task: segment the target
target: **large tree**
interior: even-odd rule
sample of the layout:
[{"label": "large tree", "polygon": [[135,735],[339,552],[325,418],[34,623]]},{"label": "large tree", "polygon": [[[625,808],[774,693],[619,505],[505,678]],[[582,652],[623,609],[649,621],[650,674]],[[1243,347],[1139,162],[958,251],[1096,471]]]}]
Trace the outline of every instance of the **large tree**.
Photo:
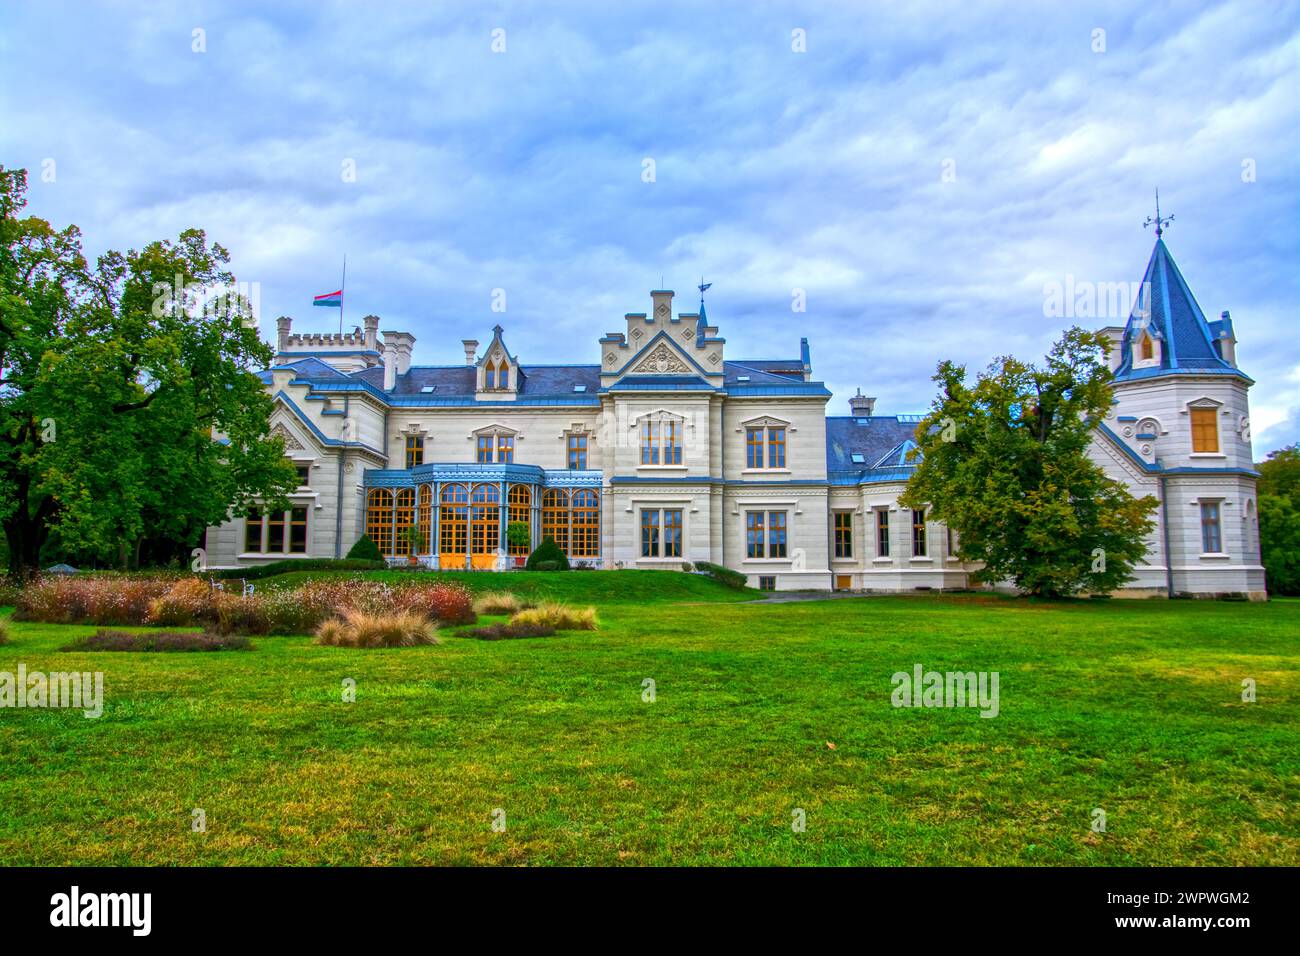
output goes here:
[{"label": "large tree", "polygon": [[105,253],[91,269],[83,258],[75,226],[59,232],[35,217],[17,218],[25,203],[25,173],[0,170],[3,197],[0,254],[0,369],[5,373],[0,395],[0,515],[9,545],[11,575],[36,567],[42,546],[53,529],[66,549],[115,556],[124,564],[133,562],[141,541],[154,536],[193,546],[204,528],[245,510],[255,496],[280,505],[297,482],[280,440],[267,437],[271,400],[252,370],[270,363],[271,350],[258,338],[247,299],[237,294],[226,251],[198,230],[184,231],[177,242],[155,241],[138,251]]},{"label": "large tree", "polygon": [[1011,581],[1029,594],[1052,597],[1112,591],[1131,578],[1133,566],[1143,558],[1157,500],[1149,496],[1136,500],[1122,483],[1109,478],[1087,455],[1088,444],[1112,405],[1111,374],[1105,362],[1106,341],[1096,334],[1074,327],[1052,348],[1041,367],[1009,357],[999,358],[969,386],[965,367],[944,360],[934,377],[941,391],[917,431],[918,467],[900,500],[907,508],[928,508],[931,519],[944,522],[958,534],[958,557],[983,564],[974,577],[985,582]]},{"label": "large tree", "polygon": [[1278,594],[1300,595],[1300,445],[1294,444],[1267,454],[1267,460],[1256,465],[1261,477],[1258,482],[1258,519],[1262,562],[1265,567],[1268,591]]}]

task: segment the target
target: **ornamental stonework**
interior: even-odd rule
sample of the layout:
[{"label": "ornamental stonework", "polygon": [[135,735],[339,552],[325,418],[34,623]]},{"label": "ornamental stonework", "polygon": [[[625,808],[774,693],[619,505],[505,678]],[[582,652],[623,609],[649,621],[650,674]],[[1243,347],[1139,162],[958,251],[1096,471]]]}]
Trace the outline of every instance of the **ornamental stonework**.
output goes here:
[{"label": "ornamental stonework", "polygon": [[286,450],[302,450],[303,446],[282,423],[277,423],[270,431],[270,437],[280,436],[284,441],[284,446]]}]

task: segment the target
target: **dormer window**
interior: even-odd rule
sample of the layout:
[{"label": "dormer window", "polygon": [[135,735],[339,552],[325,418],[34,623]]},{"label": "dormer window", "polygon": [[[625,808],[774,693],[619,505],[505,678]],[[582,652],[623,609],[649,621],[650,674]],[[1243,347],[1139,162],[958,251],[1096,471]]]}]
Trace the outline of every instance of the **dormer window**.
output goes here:
[{"label": "dormer window", "polygon": [[1144,333],[1140,339],[1139,348],[1139,356],[1142,361],[1150,361],[1154,359],[1154,345],[1150,336]]}]

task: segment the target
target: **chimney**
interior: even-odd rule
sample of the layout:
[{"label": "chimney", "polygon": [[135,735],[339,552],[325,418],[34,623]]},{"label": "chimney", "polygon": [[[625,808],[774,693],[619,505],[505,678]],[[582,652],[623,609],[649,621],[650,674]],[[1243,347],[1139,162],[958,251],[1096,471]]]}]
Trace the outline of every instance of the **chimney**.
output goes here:
[{"label": "chimney", "polygon": [[397,372],[398,355],[394,347],[385,344],[382,350],[382,359],[384,372],[383,381],[383,387],[386,392],[391,392],[395,387]]},{"label": "chimney", "polygon": [[374,351],[377,347],[377,336],[380,320],[377,315],[368,315],[363,318],[364,332],[364,349]]},{"label": "chimney", "polygon": [[465,354],[466,366],[472,366],[476,364],[476,355],[478,344],[478,340],[462,340]]},{"label": "chimney", "polygon": [[277,318],[278,343],[277,351],[285,351],[287,346],[287,341],[290,333],[292,318],[287,316],[281,316]]},{"label": "chimney", "polygon": [[853,417],[869,417],[873,415],[876,398],[863,396],[859,388],[855,396],[850,397],[849,402],[850,411]]}]

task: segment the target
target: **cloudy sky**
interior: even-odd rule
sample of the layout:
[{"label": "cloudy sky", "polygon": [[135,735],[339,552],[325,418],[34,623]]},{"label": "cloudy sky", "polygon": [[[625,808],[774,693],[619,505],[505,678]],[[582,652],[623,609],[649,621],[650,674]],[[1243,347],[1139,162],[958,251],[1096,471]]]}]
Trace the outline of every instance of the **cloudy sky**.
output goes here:
[{"label": "cloudy sky", "polygon": [[[799,337],[810,338],[815,375],[835,390],[834,414],[859,386],[885,412],[920,412],[930,404],[934,363],[950,357],[980,368],[1000,352],[1036,358],[1068,323],[1100,328],[1127,316],[1046,316],[1045,287],[1140,281],[1154,238],[1142,225],[1159,186],[1163,212],[1176,216],[1165,239],[1208,317],[1230,308],[1239,338],[1239,363],[1251,376],[1256,455],[1300,439],[1300,14],[1297,3],[680,3],[352,3],[0,4],[0,163],[31,169],[31,213],[84,229],[88,251],[139,246],[196,225],[230,249],[238,279],[259,284],[262,329],[271,338],[276,314],[293,315],[296,329],[336,329],[337,312],[310,308],[311,295],[334,290],[347,252],[347,325],[369,312],[417,336],[417,364],[460,363],[462,338],[487,339],[498,321],[524,363],[600,362],[596,339],[630,311],[648,311],[651,288],[675,288],[681,310],[695,311],[701,274],[712,283],[707,306],[732,358],[797,356]],[[493,289],[505,289],[506,313],[492,312]]]}]

